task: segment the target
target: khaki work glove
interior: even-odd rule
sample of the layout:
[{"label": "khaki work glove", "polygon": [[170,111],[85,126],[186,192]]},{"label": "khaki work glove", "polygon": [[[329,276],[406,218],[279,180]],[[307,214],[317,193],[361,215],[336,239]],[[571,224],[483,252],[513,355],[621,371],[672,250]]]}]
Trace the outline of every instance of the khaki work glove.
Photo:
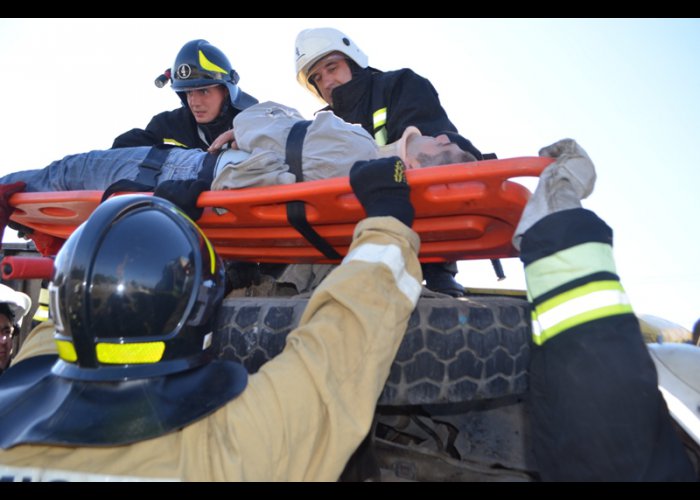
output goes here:
[{"label": "khaki work glove", "polygon": [[555,158],[555,162],[549,165],[541,174],[538,185],[525,208],[512,240],[514,246],[519,250],[522,236],[527,230],[544,217],[558,211],[577,208],[581,208],[581,200],[587,197],[592,193],[596,179],[595,167],[585,150],[572,139],[563,139],[551,145],[543,148],[539,152],[539,156]]}]

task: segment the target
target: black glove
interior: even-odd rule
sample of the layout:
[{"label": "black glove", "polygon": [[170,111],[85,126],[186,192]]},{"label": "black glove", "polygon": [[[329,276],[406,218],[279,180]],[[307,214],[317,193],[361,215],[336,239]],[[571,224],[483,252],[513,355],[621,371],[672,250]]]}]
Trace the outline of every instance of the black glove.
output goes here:
[{"label": "black glove", "polygon": [[153,191],[153,186],[146,185],[132,180],[124,179],[120,179],[106,188],[101,199],[100,203],[102,203],[112,195],[119,192],[148,192]]},{"label": "black glove", "polygon": [[192,179],[188,180],[174,180],[166,181],[158,185],[154,191],[154,195],[168,200],[176,205],[189,217],[195,221],[199,219],[203,212],[203,208],[197,208],[197,201],[201,193],[209,189],[210,183],[203,180],[197,180]]},{"label": "black glove", "polygon": [[405,171],[405,166],[399,157],[392,157],[366,161],[357,161],[351,169],[349,177],[352,189],[365,210],[368,217],[381,216],[393,216],[410,227],[414,221],[415,211],[410,201],[410,188],[406,180]]}]

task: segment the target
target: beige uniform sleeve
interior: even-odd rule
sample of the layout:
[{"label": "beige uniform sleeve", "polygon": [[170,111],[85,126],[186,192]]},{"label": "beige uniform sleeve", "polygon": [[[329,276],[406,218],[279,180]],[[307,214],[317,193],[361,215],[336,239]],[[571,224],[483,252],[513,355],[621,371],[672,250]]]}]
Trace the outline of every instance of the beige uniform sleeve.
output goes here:
[{"label": "beige uniform sleeve", "polygon": [[237,479],[249,480],[336,481],[350,456],[369,431],[376,404],[420,293],[421,270],[417,257],[419,238],[409,228],[389,216],[365,219],[356,227],[353,246],[342,264],[331,273],[313,295],[298,327],[289,335],[284,351],[252,377],[244,393],[212,416],[207,423],[210,452],[217,455],[208,457],[214,479],[224,480]]},{"label": "beige uniform sleeve", "polygon": [[13,365],[25,359],[37,356],[50,354],[57,355],[57,349],[53,337],[55,329],[53,320],[48,320],[36,326],[28,335],[12,362]]}]

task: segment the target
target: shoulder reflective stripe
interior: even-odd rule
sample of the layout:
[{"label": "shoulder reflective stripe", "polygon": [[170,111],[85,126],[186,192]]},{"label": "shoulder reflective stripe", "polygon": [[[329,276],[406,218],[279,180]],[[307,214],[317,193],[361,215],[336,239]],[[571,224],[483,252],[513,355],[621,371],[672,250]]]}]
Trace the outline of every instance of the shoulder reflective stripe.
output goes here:
[{"label": "shoulder reflective stripe", "polygon": [[211,71],[215,71],[223,74],[227,74],[227,71],[219,66],[210,61],[200,49],[199,51],[199,62],[201,67],[206,70]]},{"label": "shoulder reflective stripe", "polygon": [[612,252],[612,247],[608,244],[596,242],[589,242],[566,249],[538,260],[525,267],[525,272],[528,290],[530,295],[535,298],[573,280],[598,272],[609,272],[617,274]]},{"label": "shoulder reflective stripe", "polygon": [[383,127],[381,129],[377,130],[374,136],[375,141],[378,146],[385,146],[387,143],[388,134],[386,129],[387,128]]},{"label": "shoulder reflective stripe", "polygon": [[36,467],[15,467],[0,465],[0,476],[1,482],[121,482],[166,481],[179,481],[179,478],[157,477],[142,477],[127,475],[115,475],[61,470],[57,469],[44,469]]},{"label": "shoulder reflective stripe", "polygon": [[564,293],[545,302],[534,308],[532,316],[533,340],[535,344],[540,345],[563,331],[597,319],[634,312],[620,283],[616,281],[603,281],[590,283]]},{"label": "shoulder reflective stripe", "polygon": [[187,147],[186,145],[172,138],[164,138],[163,140],[163,144],[173,145],[178,146],[185,148]]},{"label": "shoulder reflective stripe", "polygon": [[387,131],[385,127],[387,119],[387,108],[385,107],[380,109],[379,109],[373,113],[373,125],[375,142],[380,146],[383,146],[387,144],[388,135]]},{"label": "shoulder reflective stripe", "polygon": [[96,346],[97,359],[102,363],[111,364],[132,364],[155,363],[161,360],[165,347],[165,342],[144,342],[142,343],[116,344],[108,343],[98,343]]},{"label": "shoulder reflective stripe", "polygon": [[400,248],[396,245],[382,245],[367,243],[357,247],[347,254],[342,263],[354,261],[360,261],[385,264],[390,268],[399,289],[409,300],[412,304],[416,304],[420,295],[421,289],[420,283],[406,271],[405,264]]},{"label": "shoulder reflective stripe", "polygon": [[375,130],[381,127],[386,125],[387,115],[387,108],[385,107],[380,109],[379,109],[373,113],[373,125]]},{"label": "shoulder reflective stripe", "polygon": [[57,351],[60,358],[65,361],[73,363],[77,360],[77,354],[73,345],[71,342],[63,340],[54,340],[57,347]]}]

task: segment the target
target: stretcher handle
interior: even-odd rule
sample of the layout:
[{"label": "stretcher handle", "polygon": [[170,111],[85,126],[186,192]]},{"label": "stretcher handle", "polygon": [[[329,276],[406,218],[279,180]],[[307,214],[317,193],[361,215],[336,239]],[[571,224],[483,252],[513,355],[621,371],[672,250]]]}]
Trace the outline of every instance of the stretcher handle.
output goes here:
[{"label": "stretcher handle", "polygon": [[5,256],[0,263],[0,268],[2,272],[2,277],[5,280],[20,279],[48,279],[52,278],[54,260],[50,258],[38,257]]}]

